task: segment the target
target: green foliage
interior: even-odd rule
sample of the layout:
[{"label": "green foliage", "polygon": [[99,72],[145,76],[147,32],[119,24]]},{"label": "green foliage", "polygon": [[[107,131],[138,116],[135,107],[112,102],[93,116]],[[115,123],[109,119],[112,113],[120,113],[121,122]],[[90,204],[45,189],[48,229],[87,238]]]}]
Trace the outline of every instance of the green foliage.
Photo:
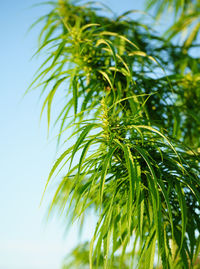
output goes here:
[{"label": "green foliage", "polygon": [[165,12],[167,7],[169,11],[174,12],[175,18],[175,23],[170,27],[166,33],[167,34],[169,39],[170,39],[176,35],[178,35],[182,34],[182,43],[184,51],[188,50],[195,41],[198,40],[200,27],[200,20],[199,22],[200,14],[200,1],[198,0],[171,0],[167,1],[163,0],[147,0],[147,9],[149,9],[155,6],[156,8],[157,18]]},{"label": "green foliage", "polygon": [[[183,45],[176,45],[158,36],[154,30],[140,22],[132,20],[128,12],[118,17],[108,17],[100,15],[94,4],[86,4],[78,5],[62,0],[57,4],[53,3],[52,11],[44,17],[45,23],[39,38],[40,45],[37,54],[44,50],[48,53],[46,61],[41,66],[31,87],[43,86],[42,93],[48,92],[43,103],[42,114],[46,108],[49,127],[52,102],[61,85],[66,88],[64,94],[66,101],[55,122],[60,122],[59,142],[62,137],[68,140],[64,144],[67,148],[55,163],[49,175],[47,186],[56,172],[62,169],[66,173],[58,186],[51,205],[50,210],[55,208],[71,217],[71,221],[86,216],[91,209],[95,209],[98,220],[90,246],[80,246],[72,253],[75,259],[70,259],[63,268],[121,268],[154,268],[155,264],[159,267],[156,257],[161,261],[163,268],[191,268],[199,254],[200,242],[200,180],[199,168],[200,126],[200,87],[199,60],[191,56]],[[75,140],[74,145],[68,146]]]},{"label": "green foliage", "polygon": [[[81,269],[88,268],[89,260],[89,251],[88,253],[89,243],[87,242],[83,244],[81,244],[73,250],[70,254],[66,256],[63,262],[63,266],[62,269],[67,269],[72,268]],[[127,269],[132,268],[133,266],[134,261],[132,258],[132,254],[133,253],[129,252],[125,254],[124,261],[121,260],[120,256],[116,255],[111,262],[111,260],[108,260],[109,268],[116,269],[120,268]],[[99,259],[99,263],[98,267],[99,269],[103,269],[104,267],[104,258],[102,254],[101,254]]]}]

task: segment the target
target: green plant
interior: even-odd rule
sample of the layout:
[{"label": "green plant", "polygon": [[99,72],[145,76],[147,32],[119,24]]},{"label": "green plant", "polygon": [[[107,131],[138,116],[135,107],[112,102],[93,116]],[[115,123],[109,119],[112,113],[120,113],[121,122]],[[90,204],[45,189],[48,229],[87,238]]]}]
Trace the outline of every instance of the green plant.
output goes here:
[{"label": "green plant", "polygon": [[[64,89],[65,103],[58,116],[56,122],[60,122],[58,141],[64,137],[66,149],[55,163],[49,175],[47,185],[56,172],[62,169],[67,172],[57,187],[50,209],[56,208],[68,216],[68,221],[86,217],[90,210],[95,209],[98,221],[88,250],[84,244],[72,252],[75,258],[62,268],[85,268],[133,268],[153,268],[161,263],[163,268],[191,268],[195,262],[199,253],[200,243],[199,231],[200,227],[199,209],[200,199],[199,150],[200,143],[199,128],[200,83],[199,59],[192,57],[183,45],[179,45],[160,37],[152,28],[131,18],[131,11],[116,17],[101,16],[93,3],[78,5],[62,0],[53,4],[53,9],[44,17],[45,23],[40,35],[40,46],[37,53],[45,49],[48,55],[30,87],[42,87],[42,93],[46,95],[42,109],[47,111],[48,127],[50,123],[52,102],[61,85]],[[77,257],[77,252],[82,259],[82,266]],[[191,41],[190,46],[195,45]]]},{"label": "green plant", "polygon": [[191,46],[197,39],[198,41],[200,26],[200,20],[199,22],[200,14],[200,1],[198,0],[171,0],[167,1],[163,0],[157,1],[159,0],[147,0],[147,9],[151,9],[152,7],[156,7],[157,18],[158,17],[164,13],[166,12],[166,7],[170,11],[174,11],[175,18],[175,22],[172,25],[168,30],[166,34],[168,35],[168,39],[172,39],[174,36],[182,34],[182,47],[184,51],[186,51],[191,48]]}]

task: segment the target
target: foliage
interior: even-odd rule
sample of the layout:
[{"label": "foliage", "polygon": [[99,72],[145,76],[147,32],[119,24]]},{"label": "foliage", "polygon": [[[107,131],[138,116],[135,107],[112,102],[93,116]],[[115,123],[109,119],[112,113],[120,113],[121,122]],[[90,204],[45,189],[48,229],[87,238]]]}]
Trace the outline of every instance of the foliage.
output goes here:
[{"label": "foliage", "polygon": [[[77,247],[68,255],[66,257],[64,260],[63,269],[73,268],[74,267],[77,269],[81,269],[88,268],[89,260],[89,251],[88,253],[89,245],[87,241],[86,243],[82,244]],[[131,253],[127,253],[126,252],[124,261],[121,261],[120,257],[119,256],[115,256],[114,261],[112,261],[112,268],[115,269],[121,268],[126,269],[131,268],[133,263],[133,260],[131,259],[132,255]],[[99,259],[98,267],[99,269],[103,269],[104,263],[104,258],[101,252]],[[111,261],[107,262],[110,263]],[[95,260],[94,263],[96,262]]]},{"label": "foliage", "polygon": [[[189,54],[189,47],[198,46],[194,42],[194,38],[187,42],[187,50],[185,44],[176,44],[168,39],[162,38],[150,27],[131,18],[132,10],[118,17],[102,15],[93,3],[77,4],[62,0],[57,3],[51,2],[53,9],[42,18],[45,22],[39,38],[40,44],[37,54],[44,50],[49,53],[30,87],[42,87],[42,93],[46,95],[41,112],[47,111],[48,127],[50,124],[52,103],[58,90],[64,87],[65,105],[61,109],[56,121],[61,123],[58,140],[65,136],[65,150],[55,163],[49,175],[47,185],[56,172],[64,169],[65,175],[57,187],[50,209],[57,209],[71,217],[71,221],[86,216],[91,209],[95,209],[97,218],[96,228],[88,250],[84,244],[73,251],[74,259],[62,268],[89,268],[111,268],[152,268],[161,261],[163,268],[191,268],[195,262],[199,253],[200,243],[200,207],[199,156],[200,138],[199,134],[200,126],[200,88],[199,59]],[[187,0],[181,9],[187,13]],[[170,38],[177,33],[170,30]],[[76,254],[82,257],[82,266]]]},{"label": "foliage", "polygon": [[199,36],[200,24],[199,17],[200,19],[200,1],[198,0],[171,0],[167,1],[163,0],[157,1],[159,0],[147,0],[147,9],[149,9],[155,6],[156,8],[156,12],[158,17],[163,13],[165,12],[167,6],[169,10],[173,10],[175,15],[176,20],[175,21],[168,31],[167,30],[168,38],[170,39],[176,35],[181,33],[183,38],[182,42],[183,48],[184,50],[188,50],[193,42],[197,40]]}]

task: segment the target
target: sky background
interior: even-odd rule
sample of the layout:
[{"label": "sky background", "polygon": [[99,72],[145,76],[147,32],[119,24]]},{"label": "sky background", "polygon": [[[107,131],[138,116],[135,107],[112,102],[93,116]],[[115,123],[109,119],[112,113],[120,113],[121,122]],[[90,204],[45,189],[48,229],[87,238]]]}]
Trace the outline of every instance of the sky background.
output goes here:
[{"label": "sky background", "polygon": [[[41,104],[39,100],[39,90],[33,91],[28,94],[23,98],[23,95],[33,78],[34,73],[42,62],[42,57],[30,59],[37,48],[37,38],[39,31],[38,26],[27,35],[26,33],[29,26],[40,16],[44,14],[49,10],[48,6],[42,6],[35,8],[30,8],[31,5],[42,2],[35,0],[15,0],[5,1],[1,0],[0,3],[1,14],[0,19],[1,40],[0,45],[0,221],[0,269],[59,269],[64,255],[77,244],[78,238],[76,223],[69,232],[67,237],[63,237],[64,229],[63,222],[56,217],[47,222],[45,214],[49,200],[46,196],[43,205],[39,207],[40,202],[48,174],[55,159],[56,145],[55,132],[51,133],[50,139],[47,140],[47,127],[45,118],[39,123]],[[118,15],[130,9],[143,9],[143,1],[119,0],[106,0],[106,4],[112,8]],[[90,228],[91,220],[89,217],[83,237],[84,241],[90,234]]]}]

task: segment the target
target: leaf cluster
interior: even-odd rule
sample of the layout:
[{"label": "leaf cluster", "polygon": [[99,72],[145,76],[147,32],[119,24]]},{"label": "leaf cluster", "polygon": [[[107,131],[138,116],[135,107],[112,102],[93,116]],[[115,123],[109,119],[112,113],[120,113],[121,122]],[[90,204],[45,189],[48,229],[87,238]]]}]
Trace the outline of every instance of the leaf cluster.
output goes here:
[{"label": "leaf cluster", "polygon": [[[47,51],[47,57],[30,87],[42,87],[42,94],[46,94],[41,112],[47,111],[48,127],[50,124],[52,103],[58,90],[64,87],[65,105],[61,109],[56,121],[60,123],[59,140],[64,136],[66,148],[54,165],[49,175],[47,185],[56,172],[62,169],[66,171],[56,190],[50,209],[57,209],[71,217],[71,221],[84,217],[91,209],[95,209],[98,221],[87,253],[85,245],[74,251],[75,258],[70,266],[89,266],[95,268],[153,268],[156,263],[155,256],[162,264],[163,268],[190,268],[196,261],[200,246],[200,224],[199,211],[200,199],[199,148],[200,144],[199,131],[200,80],[199,69],[199,60],[193,57],[180,45],[175,45],[160,37],[149,27],[132,19],[129,12],[118,17],[101,16],[93,4],[78,5],[62,0],[54,4],[51,12],[42,18],[45,22],[39,38],[40,46],[37,52]],[[76,256],[83,254],[82,265]],[[67,146],[74,141],[73,145]]]}]

